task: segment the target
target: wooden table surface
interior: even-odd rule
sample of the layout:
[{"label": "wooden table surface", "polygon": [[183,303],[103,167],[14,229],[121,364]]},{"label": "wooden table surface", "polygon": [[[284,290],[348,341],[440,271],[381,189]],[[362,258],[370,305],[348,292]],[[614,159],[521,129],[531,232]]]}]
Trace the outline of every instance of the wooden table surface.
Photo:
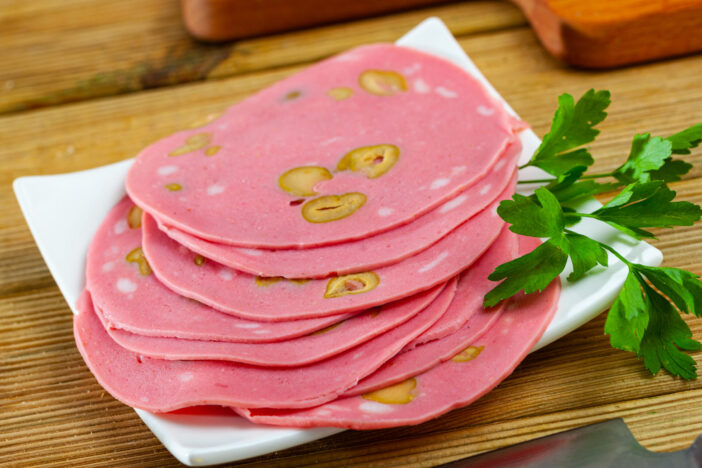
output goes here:
[{"label": "wooden table surface", "polygon": [[[613,169],[626,155],[633,133],[648,131],[665,136],[702,119],[702,56],[693,56],[617,70],[594,72],[570,69],[545,54],[517,8],[498,1],[473,1],[222,45],[200,45],[187,37],[181,25],[176,0],[0,0],[0,464],[23,466],[133,465],[154,466],[178,465],[132,411],[102,390],[84,365],[73,343],[70,313],[34,243],[11,191],[11,181],[18,176],[73,171],[107,164],[135,155],[142,147],[174,131],[195,124],[257,90],[317,60],[362,43],[394,40],[427,16],[441,16],[482,71],[523,118],[541,135],[547,128],[559,93],[580,94],[590,87],[611,89],[614,103],[599,140],[593,146],[597,170]],[[526,359],[514,374],[478,403],[416,427],[366,432],[349,431],[313,443],[239,463],[246,466],[432,465],[590,423],[622,416],[641,443],[652,450],[667,451],[687,447],[702,430],[702,381],[683,382],[664,374],[651,378],[633,355],[610,349],[601,317]],[[659,231],[653,244],[663,251],[666,264],[702,273],[702,226]],[[702,150],[687,159],[697,164],[685,180],[672,185],[683,198],[702,204]],[[702,320],[688,320],[697,339],[702,339]],[[702,363],[702,351],[694,356]]]}]

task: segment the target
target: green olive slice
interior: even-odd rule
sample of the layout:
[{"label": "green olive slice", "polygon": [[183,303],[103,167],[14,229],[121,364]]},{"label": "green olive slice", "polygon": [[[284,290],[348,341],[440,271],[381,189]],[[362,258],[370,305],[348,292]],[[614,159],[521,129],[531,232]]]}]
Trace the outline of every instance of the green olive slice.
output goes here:
[{"label": "green olive slice", "polygon": [[309,282],[311,280],[308,278],[289,278],[288,281],[298,285],[303,285]]},{"label": "green olive slice", "polygon": [[326,180],[331,180],[333,177],[329,170],[323,167],[317,166],[302,166],[288,170],[281,175],[278,180],[280,188],[293,195],[305,197],[316,195],[314,188],[319,182]]},{"label": "green olive slice", "polygon": [[362,89],[371,94],[383,96],[388,96],[407,91],[407,85],[404,77],[400,74],[394,71],[376,70],[371,69],[363,72],[359,78],[359,83]]},{"label": "green olive slice", "polygon": [[327,91],[327,95],[332,98],[338,101],[347,99],[353,95],[353,89],[346,87],[339,87],[335,88],[332,88]]},{"label": "green olive slice", "polygon": [[314,336],[323,334],[328,332],[336,328],[341,325],[344,321],[341,321],[324,328],[316,331],[309,334],[309,336]]},{"label": "green olive slice", "polygon": [[127,220],[128,226],[132,229],[136,229],[141,227],[143,210],[137,206],[133,206],[129,211],[127,216]]},{"label": "green olive slice", "polygon": [[205,151],[205,155],[208,156],[213,156],[217,154],[221,148],[221,146],[219,145],[215,145],[208,147]]},{"label": "green olive slice", "polygon": [[386,404],[406,404],[411,402],[415,398],[411,391],[416,388],[417,384],[416,378],[411,378],[391,386],[361,395],[365,399]]},{"label": "green olive slice", "polygon": [[297,90],[294,90],[289,92],[284,96],[284,100],[289,101],[294,100],[298,98],[302,95],[301,91]]},{"label": "green olive slice", "polygon": [[169,156],[178,156],[199,150],[209,145],[211,138],[211,134],[207,133],[200,133],[191,136],[187,138],[184,145],[176,149],[169,153]]},{"label": "green olive slice", "polygon": [[452,361],[457,362],[467,362],[477,358],[484,348],[484,346],[468,346],[467,348],[455,355],[452,359]]},{"label": "green olive slice", "polygon": [[143,276],[147,276],[151,274],[152,270],[145,256],[141,247],[137,247],[129,252],[124,259],[128,262],[137,264],[140,272]]},{"label": "green olive slice", "polygon": [[364,272],[340,276],[333,278],[328,281],[324,297],[329,298],[341,297],[345,295],[365,293],[377,287],[380,281],[380,279],[376,273],[372,272]]},{"label": "green olive slice", "polygon": [[277,277],[268,277],[256,276],[255,278],[255,282],[257,286],[262,287],[267,287],[279,282],[280,281],[284,279],[284,278],[279,276]]},{"label": "green olive slice", "polygon": [[348,152],[339,162],[336,169],[339,171],[350,170],[356,172],[361,172],[371,179],[379,177],[388,172],[396,163],[399,159],[400,155],[400,151],[397,146],[390,144],[379,144],[377,145],[365,146],[354,149]]},{"label": "green olive slice", "polygon": [[363,193],[351,192],[340,195],[328,195],[313,199],[305,203],[302,207],[302,215],[305,220],[312,223],[322,223],[334,221],[344,218],[352,214],[366,203],[366,197]]}]

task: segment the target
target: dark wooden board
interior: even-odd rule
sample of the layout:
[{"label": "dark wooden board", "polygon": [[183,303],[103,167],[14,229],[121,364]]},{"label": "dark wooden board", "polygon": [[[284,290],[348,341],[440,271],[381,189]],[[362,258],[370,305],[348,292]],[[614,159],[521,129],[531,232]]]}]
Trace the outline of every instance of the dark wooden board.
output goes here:
[{"label": "dark wooden board", "polygon": [[[702,0],[511,0],[522,9],[546,49],[555,56],[573,65],[590,68],[606,68],[685,54],[702,50]],[[198,39],[206,41],[219,41],[237,39],[387,13],[396,10],[441,3],[441,0],[356,0],[352,2],[333,2],[323,0],[182,0],[184,23],[189,32]]]},{"label": "dark wooden board", "polygon": [[546,49],[555,56],[573,65],[589,68],[606,68],[702,51],[702,0],[511,0],[520,6]]},{"label": "dark wooden board", "polygon": [[244,38],[326,24],[340,21],[367,17],[416,7],[442,3],[447,3],[447,0],[361,0],[345,1],[313,0],[182,0],[183,16],[186,27],[193,36],[204,41],[219,41]]}]

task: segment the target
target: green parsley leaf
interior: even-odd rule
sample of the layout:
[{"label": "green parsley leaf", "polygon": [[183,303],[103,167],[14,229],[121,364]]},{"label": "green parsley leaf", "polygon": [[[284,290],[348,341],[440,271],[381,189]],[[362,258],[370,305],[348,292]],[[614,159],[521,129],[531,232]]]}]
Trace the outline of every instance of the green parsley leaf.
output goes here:
[{"label": "green parsley leaf", "polygon": [[[600,131],[593,128],[607,116],[605,111],[610,101],[608,92],[589,90],[577,102],[568,94],[561,95],[551,128],[527,166],[539,167],[556,178],[525,181],[521,183],[546,183],[530,196],[514,195],[512,199],[500,203],[498,213],[516,234],[548,239],[531,252],[497,267],[488,279],[501,282],[484,296],[484,307],[493,306],[521,291],[528,294],[544,289],[562,273],[570,257],[573,269],[567,280],[577,281],[598,265],[608,267],[608,254],[612,253],[626,265],[628,272],[624,285],[608,313],[605,329],[614,348],[635,352],[654,375],[663,367],[673,375],[688,379],[696,378],[696,362],[683,351],[702,349],[702,344],[694,340],[680,313],[685,312],[702,317],[702,282],[697,275],[680,269],[633,264],[611,247],[566,228],[586,217],[604,222],[637,239],[654,237],[646,228],[691,225],[702,217],[702,209],[690,202],[673,202],[676,193],[667,187],[667,182],[680,180],[692,167],[689,163],[671,158],[673,154],[687,154],[702,142],[702,122],[667,138],[653,137],[648,133],[634,136],[627,160],[612,173],[585,175],[594,160],[584,145],[594,140]],[[592,213],[578,213],[573,205],[587,198],[623,187],[610,202]],[[617,182],[602,183],[593,180],[612,176]]]},{"label": "green parsley leaf", "polygon": [[672,145],[672,152],[675,154],[690,154],[690,149],[698,146],[702,141],[702,122],[701,122],[682,131],[668,137],[666,140],[670,141]]},{"label": "green parsley leaf", "polygon": [[696,379],[696,369],[695,360],[680,350],[690,351],[702,349],[702,344],[692,339],[691,331],[678,312],[666,298],[649,286],[641,275],[642,272],[657,287],[664,284],[665,294],[674,290],[676,304],[681,303],[684,308],[690,305],[678,295],[682,290],[678,286],[691,277],[699,283],[696,276],[683,270],[666,268],[649,267],[637,264],[631,264],[624,286],[609,311],[605,326],[605,333],[609,335],[612,347],[635,352],[639,358],[643,358],[645,367],[654,375],[663,367],[673,375],[688,379]]},{"label": "green parsley leaf", "polygon": [[575,203],[582,200],[613,191],[620,187],[620,184],[614,183],[599,183],[592,180],[585,180],[571,185],[571,186],[564,189],[557,190],[554,194],[562,203]]},{"label": "green parsley leaf", "polygon": [[683,175],[687,174],[693,166],[685,161],[674,159],[670,159],[666,160],[662,167],[656,170],[651,171],[648,173],[651,180],[660,180],[666,182],[680,181]]},{"label": "green parsley leaf", "polygon": [[620,183],[599,183],[593,180],[587,180],[579,181],[583,174],[587,168],[583,166],[577,166],[560,175],[555,181],[548,183],[545,187],[562,203],[568,202],[572,203],[604,193],[612,191],[619,187]]},{"label": "green parsley leaf", "polygon": [[594,127],[604,119],[607,114],[604,110],[610,105],[610,93],[606,91],[597,91],[590,89],[576,103],[571,95],[566,93],[558,97],[558,108],[554,115],[549,133],[545,135],[541,144],[530,161],[529,165],[538,167],[553,175],[560,175],[577,166],[590,166],[595,161],[586,149],[579,147],[593,141],[599,133]]},{"label": "green parsley leaf", "polygon": [[651,181],[653,182],[631,184],[626,187],[608,203],[590,215],[595,218],[605,222],[619,230],[639,239],[644,238],[654,238],[653,234],[640,228],[649,227],[661,227],[684,226],[690,225],[699,220],[702,215],[700,207],[689,202],[673,202],[676,192],[671,190],[661,181]]},{"label": "green parsley leaf", "polygon": [[702,139],[702,122],[664,139],[659,137],[651,137],[649,133],[634,136],[629,156],[626,162],[611,174],[622,183],[645,182],[652,180],[662,180],[668,182],[678,180],[691,169],[692,165],[684,161],[670,158],[672,154],[690,154],[690,148],[697,147]]},{"label": "green parsley leaf", "polygon": [[683,281],[684,286],[689,290],[693,297],[694,305],[694,314],[698,317],[702,317],[702,280],[701,282],[698,277],[694,279],[685,278]]},{"label": "green parsley leaf", "polygon": [[637,355],[644,360],[644,365],[654,375],[658,373],[662,367],[673,375],[689,380],[697,377],[695,360],[680,350],[693,351],[702,349],[702,344],[692,339],[692,334],[688,326],[675,309],[668,301],[645,283],[644,289],[650,301],[649,322]]},{"label": "green parsley leaf", "polygon": [[613,176],[621,182],[629,184],[635,182],[646,182],[650,181],[650,171],[654,171],[660,169],[671,156],[672,152],[672,145],[670,141],[657,137],[651,138],[650,134],[646,133],[641,135],[635,135],[627,161],[613,172]]},{"label": "green parsley leaf", "polygon": [[636,273],[630,270],[627,276],[622,289],[608,312],[604,330],[610,337],[610,342],[613,347],[627,351],[639,352],[642,339],[649,323],[649,312],[651,308],[648,297],[644,295],[642,288]]},{"label": "green parsley leaf", "polygon": [[573,272],[567,277],[568,281],[575,281],[581,278],[590,270],[598,264],[606,267],[608,264],[608,256],[606,251],[598,242],[580,234],[573,232],[566,233],[566,240],[569,245],[568,249],[573,266]]},{"label": "green parsley leaf", "polygon": [[699,300],[696,304],[695,297],[695,293],[702,291],[702,283],[695,274],[681,269],[666,267],[648,267],[643,265],[635,264],[635,268],[646,277],[648,281],[672,301],[680,311],[697,315],[702,317],[702,309],[699,309]]},{"label": "green parsley leaf", "polygon": [[531,165],[538,167],[550,174],[555,175],[563,174],[564,173],[575,167],[582,166],[589,166],[593,164],[594,160],[587,149],[581,148],[570,152],[558,155],[557,157],[535,160]]},{"label": "green parsley leaf", "polygon": [[549,240],[543,243],[531,252],[523,256],[498,266],[488,278],[493,281],[505,280],[485,295],[484,300],[484,307],[492,307],[505,299],[511,297],[521,290],[528,294],[545,289],[563,270],[567,262],[568,254],[558,245]]},{"label": "green parsley leaf", "polygon": [[535,199],[518,194],[514,194],[511,200],[504,200],[500,202],[497,211],[501,218],[510,223],[510,230],[518,234],[533,237],[561,237],[564,226],[563,213],[557,199],[546,188],[540,188],[535,191]]}]

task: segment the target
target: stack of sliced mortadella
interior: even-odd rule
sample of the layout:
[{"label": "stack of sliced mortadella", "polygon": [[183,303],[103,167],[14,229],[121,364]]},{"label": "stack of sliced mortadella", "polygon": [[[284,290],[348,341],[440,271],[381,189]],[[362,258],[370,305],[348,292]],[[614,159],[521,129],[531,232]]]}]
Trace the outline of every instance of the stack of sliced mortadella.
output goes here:
[{"label": "stack of sliced mortadella", "polygon": [[298,427],[330,426],[359,429],[373,429],[420,423],[477,400],[512,372],[541,336],[555,312],[560,289],[555,282],[540,294],[516,296],[491,309],[482,308],[483,296],[496,285],[487,278],[495,267],[532,250],[539,241],[514,235],[496,213],[497,204],[514,193],[520,142],[516,134],[523,127],[478,81],[448,61],[404,47],[382,44],[358,48],[321,62],[242,101],[205,126],[173,134],[145,148],[126,176],[126,196],[111,210],[94,237],[87,257],[86,284],[75,319],[75,338],[86,363],[102,386],[124,404],[154,412],[166,412],[197,405],[223,405],[255,423]]}]

